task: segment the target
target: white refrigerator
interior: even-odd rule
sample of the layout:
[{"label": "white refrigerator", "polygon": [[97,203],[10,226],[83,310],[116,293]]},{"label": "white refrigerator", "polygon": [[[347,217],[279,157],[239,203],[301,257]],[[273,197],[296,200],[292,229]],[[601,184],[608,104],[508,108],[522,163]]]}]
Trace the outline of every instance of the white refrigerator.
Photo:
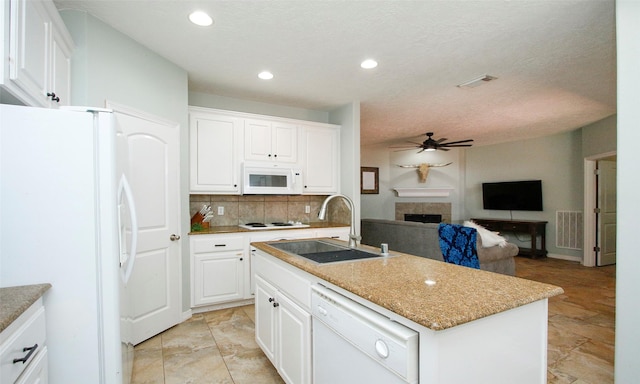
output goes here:
[{"label": "white refrigerator", "polygon": [[130,383],[133,349],[129,340],[130,310],[126,284],[135,260],[136,226],[133,199],[125,178],[126,162],[125,153],[117,136],[112,112],[97,109],[61,110],[5,105],[0,105],[0,283],[1,287],[45,283],[53,285],[44,295],[47,337],[49,384],[92,383]]}]

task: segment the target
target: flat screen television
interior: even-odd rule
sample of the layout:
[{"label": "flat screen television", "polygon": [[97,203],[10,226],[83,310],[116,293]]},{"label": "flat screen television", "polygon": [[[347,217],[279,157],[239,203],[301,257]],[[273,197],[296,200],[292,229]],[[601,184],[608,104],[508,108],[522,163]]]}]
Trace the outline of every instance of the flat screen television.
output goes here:
[{"label": "flat screen television", "polygon": [[491,182],[482,184],[483,200],[483,208],[489,210],[505,210],[528,211],[543,211],[542,196],[542,184],[541,180],[529,180],[525,181]]}]

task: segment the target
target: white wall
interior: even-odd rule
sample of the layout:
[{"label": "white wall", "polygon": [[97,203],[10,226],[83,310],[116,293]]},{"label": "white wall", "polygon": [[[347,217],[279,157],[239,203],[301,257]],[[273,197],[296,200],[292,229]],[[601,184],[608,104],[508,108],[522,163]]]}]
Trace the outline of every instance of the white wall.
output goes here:
[{"label": "white wall", "polygon": [[[555,212],[559,210],[583,211],[583,176],[582,139],[581,130],[573,131],[539,138],[488,146],[474,147],[467,150],[466,174],[466,212],[469,217],[527,220],[547,220],[547,250],[552,254],[567,256],[582,260],[582,251],[555,247]],[[543,197],[543,212],[483,210],[482,205],[482,196],[481,183],[486,182],[542,179]],[[512,235],[508,240],[524,247],[528,247],[528,242],[519,241]]]},{"label": "white wall", "polygon": [[[72,104],[104,107],[107,100],[155,115],[180,124],[181,130],[181,207],[182,218],[181,227],[181,237],[186,240],[190,227],[189,218],[188,191],[189,161],[188,152],[188,80],[186,71],[146,48],[90,15],[83,12],[66,10],[60,13],[76,44],[72,59]],[[188,241],[182,241],[182,307],[183,311],[190,310],[190,283]]]},{"label": "white wall", "polygon": [[582,130],[583,150],[583,156],[586,158],[592,156],[616,151],[617,120],[617,116],[614,115],[584,127]]},{"label": "white wall", "polygon": [[329,112],[323,111],[292,107],[232,98],[206,93],[191,91],[189,94],[189,105],[194,106],[258,114],[318,122],[324,123],[328,123],[329,116]]},{"label": "white wall", "polygon": [[[361,196],[363,218],[395,219],[395,202],[427,202],[432,203],[449,202],[452,206],[452,222],[464,220],[464,183],[465,150],[438,151],[418,153],[418,148],[404,151],[396,151],[385,145],[378,146],[369,146],[361,148],[361,166],[366,167],[379,167],[379,194],[367,194]],[[450,195],[446,197],[398,197],[393,188],[397,187],[410,188],[445,188],[450,189]],[[445,164],[450,162],[453,164],[443,167],[434,167],[430,168],[426,182],[420,183],[417,169],[400,167],[397,165],[414,165],[423,163],[436,164]]]},{"label": "white wall", "polygon": [[640,274],[640,258],[638,254],[638,225],[634,223],[640,216],[640,204],[638,204],[638,192],[640,188],[640,173],[638,169],[640,162],[640,153],[637,148],[640,137],[640,76],[640,0],[617,0],[616,4],[617,32],[618,88],[618,201],[616,306],[615,381],[620,384],[635,383],[640,377],[640,365],[637,360],[640,349],[640,286],[638,278]]},{"label": "white wall", "polygon": [[360,199],[360,103],[356,101],[336,109],[329,112],[329,123],[334,124],[341,125],[340,140],[340,167],[341,171],[340,184],[340,189],[341,193],[348,196],[352,199],[354,204],[356,233],[360,233],[361,204]]}]

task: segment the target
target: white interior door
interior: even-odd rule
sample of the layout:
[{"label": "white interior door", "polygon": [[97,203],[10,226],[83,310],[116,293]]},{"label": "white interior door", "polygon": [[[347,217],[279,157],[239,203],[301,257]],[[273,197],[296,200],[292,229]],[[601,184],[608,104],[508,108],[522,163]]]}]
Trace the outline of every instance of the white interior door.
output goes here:
[{"label": "white interior door", "polygon": [[597,240],[600,250],[597,255],[597,266],[616,264],[616,223],[617,219],[616,208],[617,203],[616,195],[617,191],[616,162],[600,160],[598,163],[598,206],[599,210],[597,227],[598,229]]},{"label": "white interior door", "polygon": [[137,215],[138,229],[138,244],[134,267],[127,288],[131,305],[130,312],[132,319],[131,339],[134,345],[161,332],[181,321],[181,250],[179,237],[180,231],[179,156],[179,125],[114,103],[107,103],[107,107],[114,111],[118,134],[124,136],[127,146],[128,166],[125,170],[133,192]]}]

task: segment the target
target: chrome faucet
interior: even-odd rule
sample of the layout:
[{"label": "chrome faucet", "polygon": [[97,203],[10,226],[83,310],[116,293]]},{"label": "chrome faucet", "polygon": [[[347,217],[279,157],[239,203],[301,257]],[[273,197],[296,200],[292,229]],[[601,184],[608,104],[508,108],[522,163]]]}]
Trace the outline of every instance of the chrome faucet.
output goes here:
[{"label": "chrome faucet", "polygon": [[354,204],[352,200],[348,196],[340,194],[335,194],[327,197],[322,204],[319,212],[317,217],[321,220],[324,220],[326,216],[327,206],[329,202],[334,198],[339,197],[343,198],[347,203],[349,207],[351,214],[351,219],[349,239],[349,244],[348,242],[350,248],[357,248],[357,241],[361,240],[361,237],[356,235],[355,230],[355,213]]}]

